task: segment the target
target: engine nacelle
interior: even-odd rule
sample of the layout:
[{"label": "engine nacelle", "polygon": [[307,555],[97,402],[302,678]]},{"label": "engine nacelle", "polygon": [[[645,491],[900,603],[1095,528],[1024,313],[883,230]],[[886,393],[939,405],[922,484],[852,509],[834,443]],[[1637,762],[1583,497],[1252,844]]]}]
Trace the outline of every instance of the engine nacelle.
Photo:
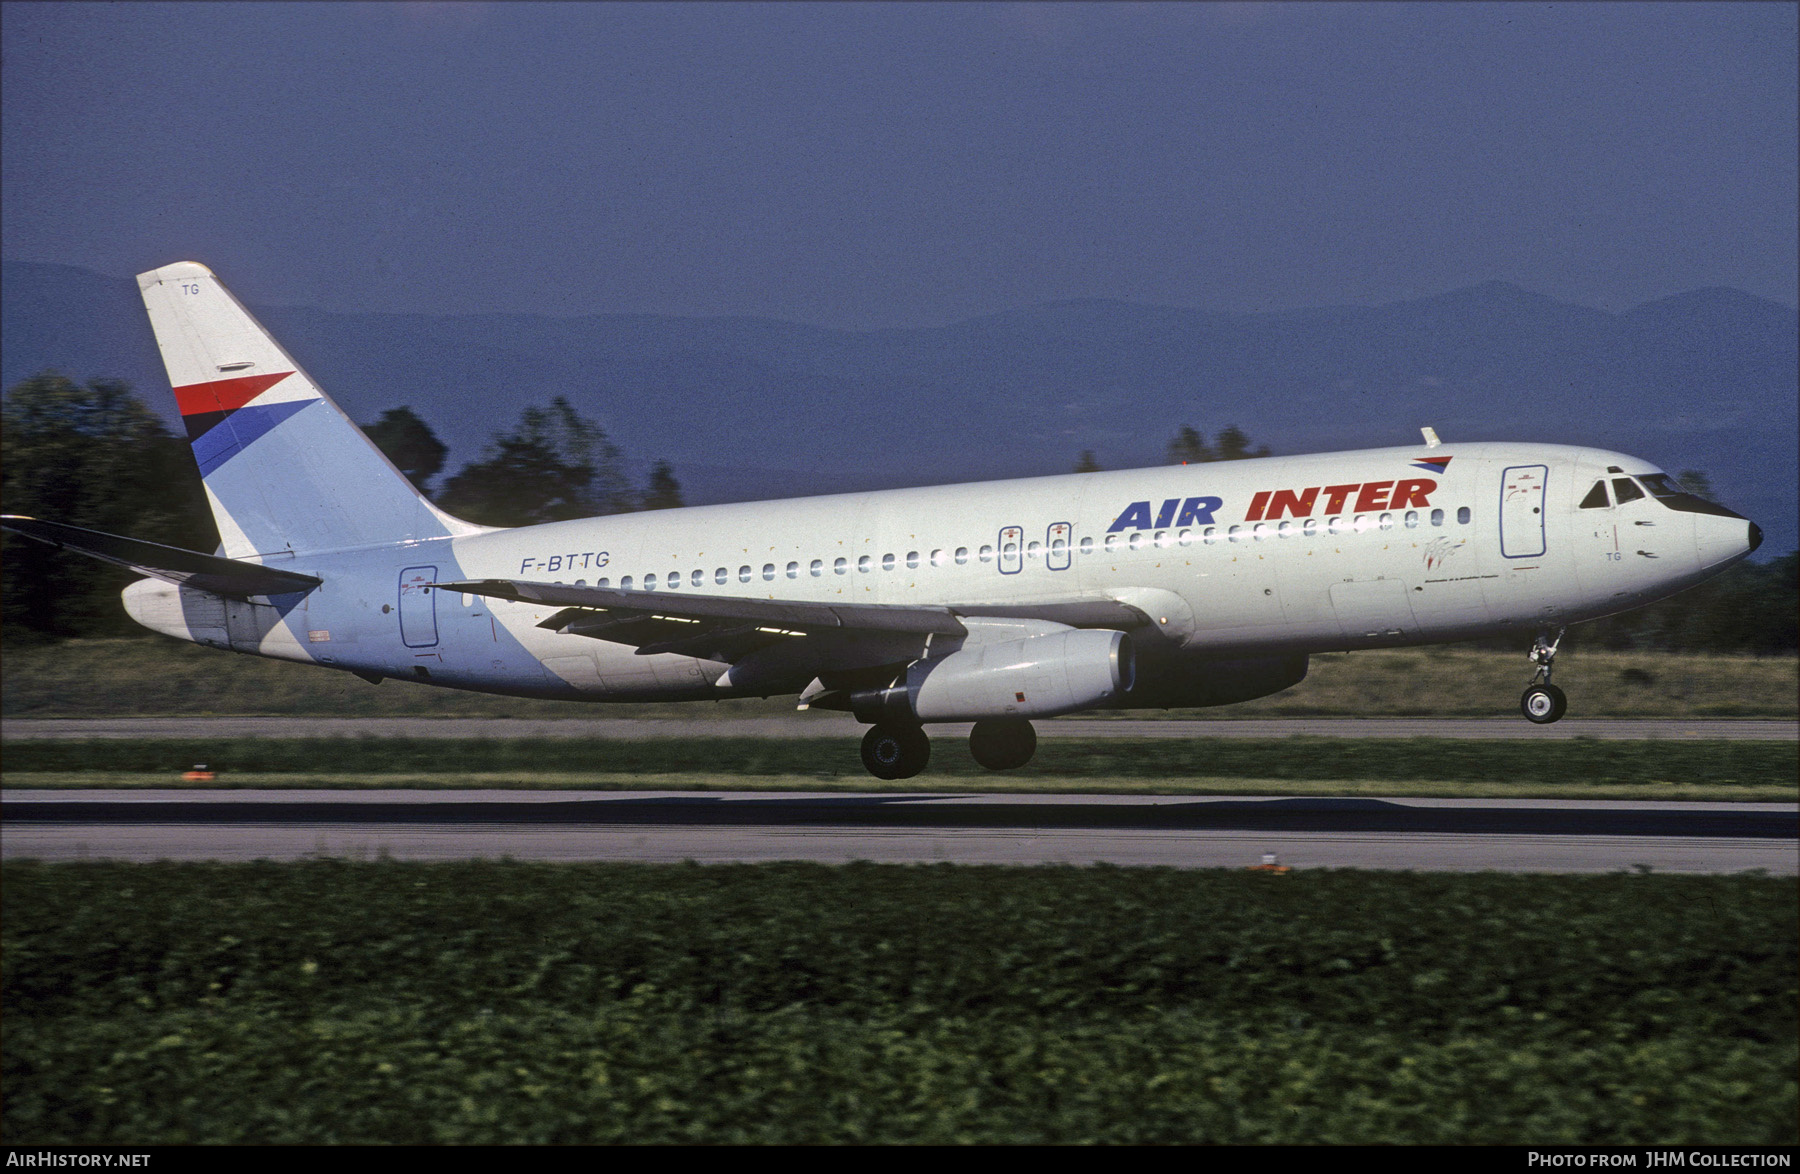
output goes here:
[{"label": "engine nacelle", "polygon": [[968,645],[943,657],[913,662],[900,680],[887,688],[862,690],[851,695],[851,709],[861,721],[964,721],[1008,717],[1047,717],[1106,705],[1130,690],[1135,679],[1135,657],[1129,636],[1119,631],[1066,629],[1022,639]]}]

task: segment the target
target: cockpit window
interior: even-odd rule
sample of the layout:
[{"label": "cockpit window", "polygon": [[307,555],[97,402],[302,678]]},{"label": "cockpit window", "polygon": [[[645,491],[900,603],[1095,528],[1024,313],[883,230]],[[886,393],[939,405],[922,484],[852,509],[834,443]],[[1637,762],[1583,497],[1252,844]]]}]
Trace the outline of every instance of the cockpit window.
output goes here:
[{"label": "cockpit window", "polygon": [[1645,495],[1644,491],[1633,481],[1626,477],[1613,478],[1612,486],[1618,503],[1622,505],[1627,502],[1642,499]]},{"label": "cockpit window", "polygon": [[1595,482],[1593,486],[1580,503],[1579,508],[1584,509],[1605,508],[1610,505],[1605,480],[1600,480]]},{"label": "cockpit window", "polygon": [[1666,473],[1659,473],[1640,476],[1638,480],[1663,505],[1675,511],[1738,518],[1743,517],[1727,508],[1685,491],[1673,483]]}]

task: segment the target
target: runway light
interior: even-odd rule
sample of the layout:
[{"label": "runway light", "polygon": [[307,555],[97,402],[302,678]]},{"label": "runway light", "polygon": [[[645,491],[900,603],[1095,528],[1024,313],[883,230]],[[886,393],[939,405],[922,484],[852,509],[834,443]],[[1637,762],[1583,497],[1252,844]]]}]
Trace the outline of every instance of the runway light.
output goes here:
[{"label": "runway light", "polygon": [[195,764],[193,768],[183,773],[182,777],[183,781],[192,782],[209,782],[215,780],[215,773],[209,769],[206,764]]},{"label": "runway light", "polygon": [[1276,873],[1287,873],[1291,871],[1289,866],[1279,864],[1277,853],[1262,853],[1262,864],[1247,867],[1247,871],[1260,871]]}]

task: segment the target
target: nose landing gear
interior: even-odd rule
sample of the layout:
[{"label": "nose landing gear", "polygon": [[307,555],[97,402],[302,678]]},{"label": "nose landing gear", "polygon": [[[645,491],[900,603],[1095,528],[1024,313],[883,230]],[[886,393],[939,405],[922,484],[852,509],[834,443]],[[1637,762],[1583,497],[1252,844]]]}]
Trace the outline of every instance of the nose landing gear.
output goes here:
[{"label": "nose landing gear", "polygon": [[1567,708],[1567,697],[1561,689],[1550,682],[1554,658],[1567,627],[1558,629],[1554,639],[1547,639],[1544,632],[1539,633],[1529,655],[1530,660],[1537,666],[1531,682],[1521,697],[1521,711],[1526,719],[1536,724],[1550,724],[1563,717]]}]

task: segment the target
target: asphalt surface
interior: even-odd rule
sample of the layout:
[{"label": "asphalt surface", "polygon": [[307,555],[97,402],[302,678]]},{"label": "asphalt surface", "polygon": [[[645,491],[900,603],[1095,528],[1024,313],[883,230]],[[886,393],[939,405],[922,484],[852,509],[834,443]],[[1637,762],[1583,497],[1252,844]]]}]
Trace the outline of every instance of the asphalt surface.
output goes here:
[{"label": "asphalt surface", "polygon": [[[498,719],[229,717],[204,718],[18,719],[0,720],[0,739],[285,737],[534,738],[573,737],[621,739],[739,737],[859,737],[867,728],[846,714],[832,712],[753,718],[644,718]],[[1278,738],[1298,736],[1345,738],[1563,739],[1800,740],[1800,722],[1785,720],[1675,719],[1568,719],[1541,727],[1517,717],[1477,719],[1388,718],[1384,719],[1309,718],[1253,720],[1058,719],[1034,723],[1041,738]],[[933,737],[965,737],[970,725],[953,723],[928,726]]]},{"label": "asphalt surface", "polygon": [[244,791],[204,795],[178,790],[142,792],[102,791],[0,793],[0,851],[6,858],[242,860],[314,857],[445,859],[506,856],[519,859],[725,862],[771,860],[1158,865],[1247,868],[1271,856],[1285,866],[1577,872],[1628,871],[1800,873],[1800,804],[1617,803],[1604,801],[1000,795],[900,796],[881,794],[566,792]]}]

